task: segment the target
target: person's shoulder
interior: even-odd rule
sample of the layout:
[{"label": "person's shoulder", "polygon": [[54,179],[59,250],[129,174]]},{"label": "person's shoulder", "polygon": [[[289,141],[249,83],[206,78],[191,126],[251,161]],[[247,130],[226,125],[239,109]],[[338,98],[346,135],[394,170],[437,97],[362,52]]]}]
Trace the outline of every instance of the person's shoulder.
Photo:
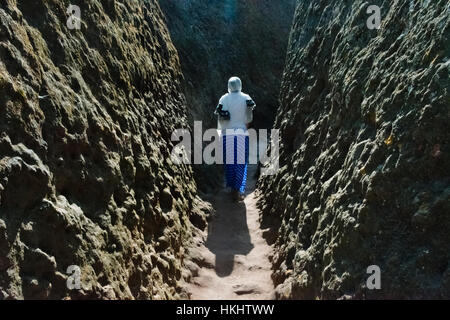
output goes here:
[{"label": "person's shoulder", "polygon": [[241,95],[247,100],[252,100],[250,96],[251,95],[249,95],[245,93],[241,92]]},{"label": "person's shoulder", "polygon": [[229,94],[230,93],[225,93],[227,94],[222,95],[220,99],[219,100],[219,101],[223,101]]}]

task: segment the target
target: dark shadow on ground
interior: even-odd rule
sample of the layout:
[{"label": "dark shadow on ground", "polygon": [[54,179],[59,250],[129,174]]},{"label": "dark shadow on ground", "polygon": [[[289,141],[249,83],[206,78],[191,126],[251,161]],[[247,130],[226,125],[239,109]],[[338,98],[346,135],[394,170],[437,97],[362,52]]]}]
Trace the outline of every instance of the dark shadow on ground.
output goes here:
[{"label": "dark shadow on ground", "polygon": [[244,202],[236,203],[231,201],[231,197],[227,194],[224,194],[223,197],[216,198],[216,202],[220,201],[223,203],[215,203],[216,213],[209,223],[208,230],[208,235],[206,243],[206,247],[216,256],[215,261],[215,271],[218,276],[223,277],[230,275],[233,270],[235,255],[247,255],[253,248],[247,224],[246,209]]}]

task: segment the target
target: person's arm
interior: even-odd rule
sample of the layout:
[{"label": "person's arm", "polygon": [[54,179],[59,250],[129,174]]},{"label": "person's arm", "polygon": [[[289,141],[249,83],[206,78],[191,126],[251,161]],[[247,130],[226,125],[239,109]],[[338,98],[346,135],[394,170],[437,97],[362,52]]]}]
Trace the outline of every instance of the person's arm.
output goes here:
[{"label": "person's arm", "polygon": [[223,110],[222,109],[222,105],[220,104],[218,104],[215,109],[214,114],[214,115],[218,116],[219,115],[219,111]]},{"label": "person's arm", "polygon": [[228,120],[230,119],[230,115],[228,111],[224,110],[223,109],[223,98],[222,96],[214,112],[215,115],[219,117],[219,119],[224,120]]},{"label": "person's arm", "polygon": [[248,96],[246,102],[247,107],[246,112],[246,123],[247,129],[249,128],[251,123],[253,120],[253,110],[254,110],[256,106],[255,102],[250,98],[252,97]]}]

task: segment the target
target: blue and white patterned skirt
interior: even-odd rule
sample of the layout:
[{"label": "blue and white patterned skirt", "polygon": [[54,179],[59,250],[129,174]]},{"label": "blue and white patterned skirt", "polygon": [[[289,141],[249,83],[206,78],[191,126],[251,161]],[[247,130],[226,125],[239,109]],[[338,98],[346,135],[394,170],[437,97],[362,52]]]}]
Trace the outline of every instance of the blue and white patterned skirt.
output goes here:
[{"label": "blue and white patterned skirt", "polygon": [[223,143],[223,159],[225,167],[226,186],[239,191],[240,193],[244,193],[246,185],[249,156],[249,137],[245,135],[222,135]]}]

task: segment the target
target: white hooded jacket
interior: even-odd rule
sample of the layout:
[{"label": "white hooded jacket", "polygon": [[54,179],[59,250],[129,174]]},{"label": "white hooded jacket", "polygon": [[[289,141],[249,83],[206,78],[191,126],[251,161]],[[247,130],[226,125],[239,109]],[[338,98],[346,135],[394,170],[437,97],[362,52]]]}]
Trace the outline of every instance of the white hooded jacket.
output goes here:
[{"label": "white hooded jacket", "polygon": [[[247,124],[253,121],[253,108],[256,106],[250,96],[241,92],[242,88],[242,83],[240,79],[236,77],[231,77],[228,82],[228,93],[222,96],[219,101],[219,106],[222,105],[222,110],[230,112],[230,120],[224,120],[219,117],[218,122],[218,129],[224,134],[226,129],[232,129],[236,130],[240,129],[243,130],[244,134],[247,134]],[[216,113],[217,115],[217,108]]]}]

